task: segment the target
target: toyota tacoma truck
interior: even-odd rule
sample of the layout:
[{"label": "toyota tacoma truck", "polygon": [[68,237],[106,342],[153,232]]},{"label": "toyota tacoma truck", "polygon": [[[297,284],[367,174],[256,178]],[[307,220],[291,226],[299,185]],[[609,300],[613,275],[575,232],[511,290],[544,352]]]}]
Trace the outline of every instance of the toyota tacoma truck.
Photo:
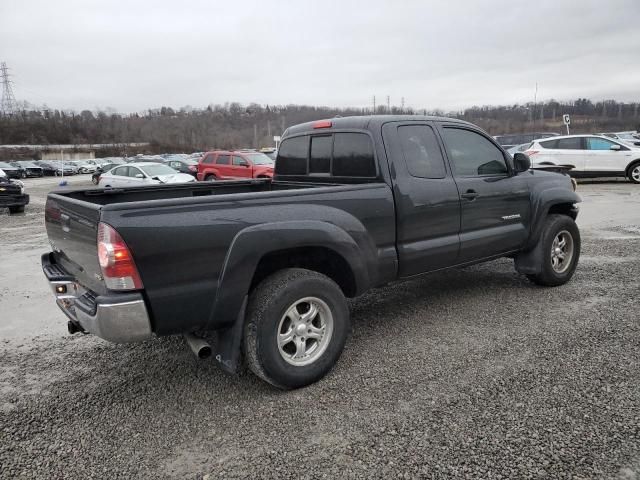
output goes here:
[{"label": "toyota tacoma truck", "polygon": [[[281,389],[302,387],[322,378],[338,360],[351,327],[347,299],[391,282],[504,257],[514,258],[515,269],[540,286],[559,286],[571,279],[580,255],[580,234],[575,222],[580,201],[567,174],[532,170],[526,154],[508,155],[493,138],[472,124],[451,118],[411,116],[342,117],[288,127],[277,155],[274,178],[123,188],[56,191],[49,194],[46,203],[46,227],[52,251],[42,256],[42,268],[67,319],[69,331],[90,333],[113,342],[142,342],[154,336],[182,335],[201,358],[212,353],[222,368],[233,373],[244,363],[259,377]],[[216,336],[213,348],[205,338]]]}]

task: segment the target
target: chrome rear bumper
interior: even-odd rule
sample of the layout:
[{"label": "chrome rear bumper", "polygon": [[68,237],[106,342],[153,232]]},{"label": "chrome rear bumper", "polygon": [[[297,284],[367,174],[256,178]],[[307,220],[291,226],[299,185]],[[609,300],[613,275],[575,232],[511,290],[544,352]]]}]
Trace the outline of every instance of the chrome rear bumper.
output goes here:
[{"label": "chrome rear bumper", "polygon": [[150,320],[143,297],[140,293],[126,293],[102,296],[86,290],[81,286],[58,265],[54,263],[50,254],[43,254],[42,259],[42,267],[56,298],[56,303],[69,319],[78,325],[85,331],[115,343],[126,343],[143,341],[149,339],[152,335]]}]

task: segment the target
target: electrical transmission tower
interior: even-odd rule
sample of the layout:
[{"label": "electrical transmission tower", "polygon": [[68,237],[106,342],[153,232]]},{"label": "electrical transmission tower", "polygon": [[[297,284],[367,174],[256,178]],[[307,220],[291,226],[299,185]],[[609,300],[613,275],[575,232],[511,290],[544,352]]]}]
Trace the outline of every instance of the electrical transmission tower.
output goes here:
[{"label": "electrical transmission tower", "polygon": [[2,94],[0,106],[0,115],[10,115],[16,112],[18,108],[17,103],[12,88],[12,84],[6,63],[2,62],[0,65],[0,80],[2,84]]}]

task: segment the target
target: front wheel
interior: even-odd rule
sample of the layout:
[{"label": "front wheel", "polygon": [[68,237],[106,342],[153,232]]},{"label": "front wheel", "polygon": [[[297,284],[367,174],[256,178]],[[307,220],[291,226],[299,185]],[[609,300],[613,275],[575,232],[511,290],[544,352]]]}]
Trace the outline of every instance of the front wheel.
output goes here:
[{"label": "front wheel", "polygon": [[318,381],[328,373],[340,357],[349,331],[349,312],[345,297],[336,283],[324,275],[310,270],[294,268],[279,271],[261,282],[250,295],[244,332],[244,345],[245,361],[252,372],[264,380],[281,389],[290,389],[302,387]]},{"label": "front wheel", "polygon": [[216,181],[217,179],[215,175],[208,175],[205,177],[205,181]]},{"label": "front wheel", "polygon": [[24,205],[21,205],[17,206],[10,206],[9,209],[10,214],[22,213],[25,211],[25,207]]},{"label": "front wheel", "polygon": [[92,177],[92,182],[94,185],[98,185],[99,181],[99,178],[97,177]]},{"label": "front wheel", "polygon": [[574,220],[568,216],[555,214],[548,216],[539,241],[542,253],[541,257],[542,263],[540,272],[526,276],[534,283],[545,286],[558,286],[564,284],[570,280],[574,273],[578,263],[581,245],[580,233]]},{"label": "front wheel", "polygon": [[635,184],[640,184],[640,162],[636,162],[629,167],[628,173],[628,177],[631,182]]}]

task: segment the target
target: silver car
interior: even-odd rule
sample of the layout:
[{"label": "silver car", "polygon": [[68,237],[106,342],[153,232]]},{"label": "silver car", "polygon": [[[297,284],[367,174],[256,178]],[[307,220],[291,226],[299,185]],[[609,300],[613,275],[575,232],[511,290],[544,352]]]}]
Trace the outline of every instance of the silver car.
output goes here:
[{"label": "silver car", "polygon": [[116,167],[101,175],[98,184],[101,187],[128,187],[170,183],[184,183],[197,181],[192,175],[180,173],[166,165],[160,163],[150,162],[136,162]]}]

